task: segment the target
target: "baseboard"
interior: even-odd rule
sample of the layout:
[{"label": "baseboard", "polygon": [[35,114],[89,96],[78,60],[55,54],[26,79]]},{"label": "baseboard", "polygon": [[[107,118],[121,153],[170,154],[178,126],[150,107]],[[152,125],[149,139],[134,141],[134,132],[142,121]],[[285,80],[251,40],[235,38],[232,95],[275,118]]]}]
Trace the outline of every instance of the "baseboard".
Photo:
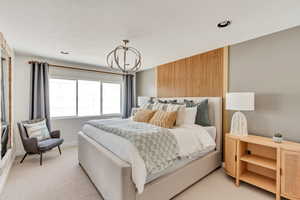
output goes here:
[{"label": "baseboard", "polygon": [[1,196],[2,198],[2,193],[7,180],[9,174],[15,159],[16,155],[14,151],[12,149],[10,153],[11,154],[8,158],[8,160],[4,167],[2,169],[1,167],[0,180],[0,199],[2,199]]}]

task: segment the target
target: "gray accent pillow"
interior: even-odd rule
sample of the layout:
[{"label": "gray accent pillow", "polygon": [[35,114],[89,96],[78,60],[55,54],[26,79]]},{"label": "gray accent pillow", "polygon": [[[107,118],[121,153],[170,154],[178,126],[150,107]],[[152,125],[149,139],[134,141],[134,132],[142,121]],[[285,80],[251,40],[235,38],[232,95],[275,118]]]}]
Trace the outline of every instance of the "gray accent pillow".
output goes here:
[{"label": "gray accent pillow", "polygon": [[203,126],[211,126],[211,124],[209,120],[208,102],[208,99],[206,99],[200,102],[201,103],[196,103],[190,100],[186,100],[185,98],[184,102],[186,105],[186,107],[193,107],[197,106],[197,112],[196,116],[195,123],[196,124]]},{"label": "gray accent pillow", "polygon": [[25,127],[29,138],[37,138],[38,141],[41,141],[50,138],[50,134],[46,124],[46,122],[47,121],[43,120],[42,121],[34,123],[26,124],[24,124],[24,128]]}]

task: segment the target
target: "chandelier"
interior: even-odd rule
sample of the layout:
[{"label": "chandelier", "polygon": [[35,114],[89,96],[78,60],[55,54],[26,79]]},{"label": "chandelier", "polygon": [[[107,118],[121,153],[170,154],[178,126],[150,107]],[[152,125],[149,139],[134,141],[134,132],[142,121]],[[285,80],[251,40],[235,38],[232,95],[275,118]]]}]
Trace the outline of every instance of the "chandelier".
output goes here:
[{"label": "chandelier", "polygon": [[118,46],[114,49],[108,54],[106,59],[107,65],[113,69],[121,70],[124,74],[128,74],[133,73],[137,71],[141,68],[141,56],[140,52],[136,49],[132,47],[128,47],[127,45],[129,42],[129,40],[123,40],[123,44]]}]

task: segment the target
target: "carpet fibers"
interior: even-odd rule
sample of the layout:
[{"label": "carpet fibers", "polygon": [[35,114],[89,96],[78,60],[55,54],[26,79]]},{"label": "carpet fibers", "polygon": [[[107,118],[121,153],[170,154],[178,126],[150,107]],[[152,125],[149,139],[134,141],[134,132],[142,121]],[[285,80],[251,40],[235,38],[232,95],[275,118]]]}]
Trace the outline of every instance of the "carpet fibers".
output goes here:
[{"label": "carpet fibers", "polygon": [[[19,164],[19,159],[16,160],[8,178],[8,180],[0,199],[3,200],[103,200],[93,185],[78,164],[77,155],[77,148],[70,148],[61,150],[63,151],[60,157],[57,149],[53,150],[45,154],[43,163],[43,167],[39,165],[39,155],[33,155],[26,158],[23,164]],[[265,200],[274,199],[274,195],[250,185],[242,183],[240,187],[236,187],[233,179],[225,175],[222,169],[219,169],[209,175],[185,191],[172,199],[175,200],[196,200],[200,199],[219,200],[219,199],[238,200],[242,199],[245,200]]]}]

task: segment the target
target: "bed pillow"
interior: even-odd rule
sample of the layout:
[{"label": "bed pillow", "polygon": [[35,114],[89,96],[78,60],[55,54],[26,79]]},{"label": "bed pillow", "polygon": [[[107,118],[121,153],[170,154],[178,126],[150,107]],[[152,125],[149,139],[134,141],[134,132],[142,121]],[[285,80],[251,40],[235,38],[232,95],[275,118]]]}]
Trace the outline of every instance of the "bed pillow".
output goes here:
[{"label": "bed pillow", "polygon": [[195,123],[196,124],[203,126],[211,126],[211,124],[209,120],[208,100],[209,99],[206,99],[200,102],[201,103],[196,103],[192,101],[188,100],[185,99],[184,102],[185,103],[187,107],[197,107],[197,112],[196,116]]},{"label": "bed pillow", "polygon": [[165,128],[173,128],[174,125],[176,121],[177,113],[178,112],[168,112],[160,110],[158,110],[154,115],[149,122],[151,124]]},{"label": "bed pillow", "polygon": [[23,124],[27,132],[28,137],[31,138],[37,138],[38,141],[41,141],[50,138],[50,134],[46,124],[46,122],[45,120],[34,123],[24,124]]},{"label": "bed pillow", "polygon": [[146,103],[142,105],[139,107],[142,109],[151,109],[153,105],[152,103]]},{"label": "bed pillow", "polygon": [[155,110],[145,109],[141,109],[137,111],[133,117],[133,121],[139,122],[143,122],[148,123],[155,113],[156,112]]},{"label": "bed pillow", "polygon": [[169,112],[177,112],[176,123],[174,123],[178,126],[183,124],[181,123],[183,123],[181,119],[183,119],[185,114],[185,107],[186,107],[185,105],[171,104],[167,104],[167,106],[166,111]]},{"label": "bed pillow", "polygon": [[154,103],[152,107],[152,110],[166,110],[167,106],[167,104],[159,103]]},{"label": "bed pillow", "polygon": [[182,124],[195,124],[197,112],[197,107],[192,107],[190,108],[186,108],[185,110]]},{"label": "bed pillow", "polygon": [[158,99],[158,103],[169,104],[176,104],[177,102],[177,100],[162,100]]}]

